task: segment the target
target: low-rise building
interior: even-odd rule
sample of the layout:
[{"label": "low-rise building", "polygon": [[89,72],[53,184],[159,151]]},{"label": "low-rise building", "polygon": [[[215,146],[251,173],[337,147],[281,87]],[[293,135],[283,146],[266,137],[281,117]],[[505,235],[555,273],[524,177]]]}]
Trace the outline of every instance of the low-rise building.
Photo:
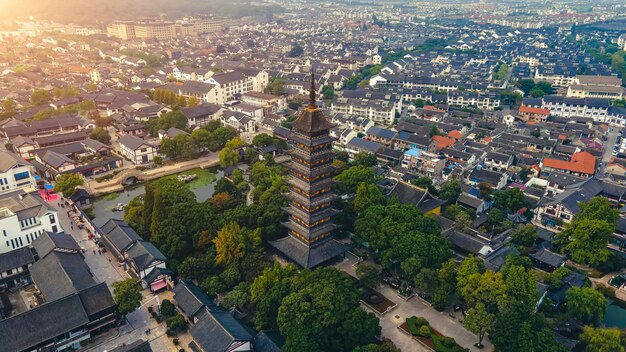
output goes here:
[{"label": "low-rise building", "polygon": [[17,190],[0,195],[0,254],[28,246],[45,231],[54,232],[63,231],[59,221],[58,215],[56,210],[42,199],[37,193],[28,193],[23,190]]},{"label": "low-rise building", "polygon": [[18,189],[33,190],[36,188],[36,183],[34,178],[35,172],[33,165],[16,154],[11,152],[0,152],[0,193],[10,192]]},{"label": "low-rise building", "polygon": [[122,154],[126,157],[133,163],[138,165],[152,162],[155,156],[157,156],[157,148],[150,143],[134,135],[124,135],[119,140],[119,144]]}]

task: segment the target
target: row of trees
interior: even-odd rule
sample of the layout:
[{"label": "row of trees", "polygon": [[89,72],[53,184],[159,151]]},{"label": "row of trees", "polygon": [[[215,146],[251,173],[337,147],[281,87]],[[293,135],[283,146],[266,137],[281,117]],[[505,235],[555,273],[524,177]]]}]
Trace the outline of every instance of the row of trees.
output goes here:
[{"label": "row of trees", "polygon": [[156,89],[152,94],[152,100],[158,103],[165,104],[169,105],[176,109],[184,107],[194,107],[200,104],[200,100],[193,96],[188,98],[184,96],[168,90]]}]

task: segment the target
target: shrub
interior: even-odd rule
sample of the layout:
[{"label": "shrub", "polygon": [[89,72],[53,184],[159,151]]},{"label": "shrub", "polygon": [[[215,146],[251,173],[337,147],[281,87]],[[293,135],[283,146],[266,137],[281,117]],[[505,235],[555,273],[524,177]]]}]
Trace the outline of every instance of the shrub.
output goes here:
[{"label": "shrub", "polygon": [[423,326],[424,327],[430,328],[429,323],[425,318],[412,316],[406,320],[409,332],[413,335],[421,335],[420,330]]},{"label": "shrub", "polygon": [[455,339],[451,337],[446,337],[448,336],[444,337],[443,336],[442,343],[445,347],[451,348],[455,346],[456,344]]},{"label": "shrub", "polygon": [[431,331],[429,326],[428,325],[424,325],[420,327],[418,331],[419,331],[419,335],[428,338],[430,338],[431,334]]},{"label": "shrub", "polygon": [[606,297],[609,298],[615,298],[616,296],[615,289],[611,287],[602,284],[598,284],[596,289]]},{"label": "shrub", "polygon": [[173,341],[174,345],[178,345],[179,343],[179,339],[178,338],[174,338]]},{"label": "shrub", "polygon": [[165,299],[161,302],[160,311],[163,316],[170,317],[175,315],[176,313],[176,309],[173,303],[167,299]]},{"label": "shrub", "polygon": [[153,315],[154,311],[153,313],[153,308],[152,306],[148,306],[147,309],[150,314]]},{"label": "shrub", "polygon": [[416,324],[417,319],[414,315],[413,317],[407,318],[407,320],[406,320],[409,332],[413,335],[417,335],[419,334],[418,327]]},{"label": "shrub", "polygon": [[182,348],[178,350],[180,351],[178,352],[184,352],[186,351]]},{"label": "shrub", "polygon": [[424,326],[430,326],[429,322],[424,318],[422,317],[418,317],[416,320],[416,325],[419,327],[426,325]]},{"label": "shrub", "polygon": [[160,316],[156,316],[155,320],[156,320],[157,323],[160,323],[161,321],[161,317]]}]

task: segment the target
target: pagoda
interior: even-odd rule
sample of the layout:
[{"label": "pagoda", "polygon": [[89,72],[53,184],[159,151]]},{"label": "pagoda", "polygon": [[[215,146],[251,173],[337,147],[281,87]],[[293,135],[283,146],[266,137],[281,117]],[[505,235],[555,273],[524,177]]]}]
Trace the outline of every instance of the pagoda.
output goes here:
[{"label": "pagoda", "polygon": [[335,197],[334,190],[335,182],[333,178],[334,169],[332,165],[334,158],[332,147],[333,138],[328,134],[333,125],[327,119],[323,110],[316,106],[316,97],[314,76],[312,72],[311,77],[310,100],[308,106],[301,111],[298,117],[293,123],[292,130],[288,137],[292,147],[290,151],[291,161],[286,165],[290,171],[289,185],[291,190],[286,196],[290,205],[283,210],[289,215],[289,221],[282,223],[288,230],[289,236],[269,243],[303,268],[312,268],[345,253],[350,247],[333,240],[333,234],[339,227],[333,220],[338,211],[331,206]]}]

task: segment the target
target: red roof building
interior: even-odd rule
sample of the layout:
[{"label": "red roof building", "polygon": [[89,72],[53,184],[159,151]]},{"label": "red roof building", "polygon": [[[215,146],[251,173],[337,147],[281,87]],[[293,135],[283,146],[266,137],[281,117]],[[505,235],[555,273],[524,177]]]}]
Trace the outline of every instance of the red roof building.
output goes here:
[{"label": "red roof building", "polygon": [[582,152],[574,153],[569,161],[550,158],[544,158],[541,166],[542,172],[545,175],[549,174],[552,170],[579,176],[590,177],[595,174],[596,164],[596,157],[585,151]]}]

